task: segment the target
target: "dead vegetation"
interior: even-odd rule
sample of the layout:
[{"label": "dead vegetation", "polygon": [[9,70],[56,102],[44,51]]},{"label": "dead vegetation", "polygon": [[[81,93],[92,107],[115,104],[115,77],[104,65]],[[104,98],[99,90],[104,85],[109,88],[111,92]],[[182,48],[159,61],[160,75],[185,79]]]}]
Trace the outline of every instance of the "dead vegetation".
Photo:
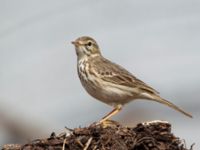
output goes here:
[{"label": "dead vegetation", "polygon": [[[14,144],[8,145],[4,145],[3,150],[33,150],[31,149],[38,150],[57,150],[61,149],[66,150],[187,150],[183,141],[179,138],[174,135],[171,131],[171,126],[168,122],[158,121],[149,122],[145,123],[141,123],[134,127],[126,127],[119,124],[113,121],[107,121],[109,122],[99,125],[93,124],[88,127],[71,129],[66,128],[66,132],[58,135],[52,133],[50,137],[46,139],[38,139],[28,143],[24,145]],[[189,149],[192,150],[192,147]]]}]

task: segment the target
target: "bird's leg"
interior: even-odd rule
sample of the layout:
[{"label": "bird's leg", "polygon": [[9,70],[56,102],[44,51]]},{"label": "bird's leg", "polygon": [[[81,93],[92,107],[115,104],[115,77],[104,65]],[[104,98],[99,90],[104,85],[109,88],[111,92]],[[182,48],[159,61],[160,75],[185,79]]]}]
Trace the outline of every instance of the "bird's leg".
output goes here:
[{"label": "bird's leg", "polygon": [[100,120],[99,123],[100,124],[107,120],[111,117],[118,113],[122,108],[122,105],[117,105],[114,109]]}]

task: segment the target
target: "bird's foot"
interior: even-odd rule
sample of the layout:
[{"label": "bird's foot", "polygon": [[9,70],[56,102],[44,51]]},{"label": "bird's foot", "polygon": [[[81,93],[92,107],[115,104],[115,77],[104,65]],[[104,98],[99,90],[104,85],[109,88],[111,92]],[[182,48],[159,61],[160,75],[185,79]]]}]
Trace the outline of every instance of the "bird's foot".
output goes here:
[{"label": "bird's foot", "polygon": [[95,122],[94,125],[96,126],[100,126],[104,128],[117,126],[121,125],[117,122],[112,120],[102,120],[104,121],[100,120],[99,122]]}]

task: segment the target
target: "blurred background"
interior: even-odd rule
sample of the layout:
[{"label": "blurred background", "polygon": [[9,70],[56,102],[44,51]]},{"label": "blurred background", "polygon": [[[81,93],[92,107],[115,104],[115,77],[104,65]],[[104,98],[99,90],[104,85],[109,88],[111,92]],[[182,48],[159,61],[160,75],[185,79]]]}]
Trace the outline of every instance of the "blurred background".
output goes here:
[{"label": "blurred background", "polygon": [[77,75],[76,64],[77,59],[73,45],[70,42],[81,36],[86,35],[93,37],[99,44],[103,55],[113,61],[123,66],[133,73],[139,78],[159,91],[161,95],[193,115],[193,120],[165,106],[154,102],[144,101],[144,100],[132,102],[128,105],[117,115],[113,119],[127,125],[134,125],[140,122],[155,120],[168,120],[172,125],[172,133],[186,140],[187,147],[196,142],[195,149],[200,149],[200,132],[199,128],[200,122],[200,48],[200,1],[196,0],[170,0],[166,1],[154,0],[131,0],[118,1],[114,0],[103,0],[99,1],[95,0],[59,0],[55,1],[51,0],[20,0],[16,1],[6,0],[0,0],[0,119],[0,145],[7,143],[25,143],[29,139],[40,138],[49,136],[52,131],[59,133],[64,131],[64,127],[74,128],[81,126],[83,127],[97,121],[113,108],[96,100],[87,94],[81,85]]}]

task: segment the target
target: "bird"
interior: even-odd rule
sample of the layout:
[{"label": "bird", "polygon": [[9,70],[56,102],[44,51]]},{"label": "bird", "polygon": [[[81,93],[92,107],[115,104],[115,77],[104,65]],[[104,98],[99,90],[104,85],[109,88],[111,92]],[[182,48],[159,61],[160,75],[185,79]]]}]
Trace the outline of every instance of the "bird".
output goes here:
[{"label": "bird", "polygon": [[82,85],[89,94],[96,99],[109,105],[113,107],[112,111],[105,115],[98,123],[102,123],[121,111],[123,106],[128,103],[134,100],[141,99],[153,101],[166,105],[174,109],[191,118],[192,118],[192,115],[186,112],[171,102],[161,97],[157,91],[148,85],[121,66],[109,60],[102,55],[99,46],[96,41],[92,38],[88,36],[82,36],[71,42],[75,47],[77,58],[77,71]]}]

